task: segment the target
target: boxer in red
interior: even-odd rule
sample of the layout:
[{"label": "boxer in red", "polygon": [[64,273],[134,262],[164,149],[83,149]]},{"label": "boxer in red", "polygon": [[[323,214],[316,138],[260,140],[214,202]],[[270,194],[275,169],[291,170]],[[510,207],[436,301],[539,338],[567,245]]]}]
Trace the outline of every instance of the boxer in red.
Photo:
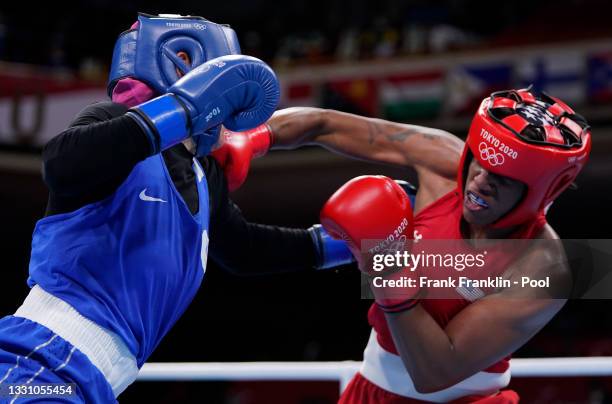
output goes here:
[{"label": "boxer in red", "polygon": [[[424,239],[532,239],[555,240],[560,238],[546,221],[547,208],[573,181],[587,161],[591,146],[590,130],[585,120],[559,99],[522,89],[494,93],[482,102],[472,122],[465,142],[444,131],[314,108],[294,108],[278,111],[268,123],[253,135],[260,145],[248,153],[249,158],[239,157],[241,170],[226,169],[226,176],[237,176],[230,183],[242,183],[251,155],[262,155],[267,148],[291,149],[307,144],[315,144],[352,157],[416,169],[419,185],[414,208],[408,204],[395,183],[384,177],[361,177],[348,182],[325,205],[321,217],[323,225],[333,234],[342,234],[354,251],[358,250],[360,241],[369,238],[383,238],[394,231],[396,223],[406,217],[412,223],[402,231],[409,238],[413,233]],[[364,353],[364,365],[341,396],[340,403],[416,403],[439,402],[468,403],[517,403],[517,393],[504,389],[510,381],[509,356],[541,329],[564,306],[565,300],[544,295],[532,296],[519,287],[508,287],[482,297],[467,296],[457,292],[455,298],[446,300],[418,299],[418,295],[390,302],[379,295],[367,315],[373,331]],[[567,289],[572,280],[561,245],[555,242],[542,244],[526,252],[520,263],[509,262],[506,273],[528,275],[531,271],[548,276],[553,287]],[[227,163],[236,153],[223,146],[219,152]],[[251,134],[237,134],[247,140]]]}]

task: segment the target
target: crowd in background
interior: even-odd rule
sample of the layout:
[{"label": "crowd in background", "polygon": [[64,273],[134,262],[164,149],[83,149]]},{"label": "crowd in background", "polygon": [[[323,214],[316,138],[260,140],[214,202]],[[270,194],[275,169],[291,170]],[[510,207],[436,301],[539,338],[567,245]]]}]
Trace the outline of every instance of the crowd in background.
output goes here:
[{"label": "crowd in background", "polygon": [[[447,0],[439,2],[420,0],[386,0],[374,2],[363,0],[348,2],[338,0],[318,1],[299,0],[283,3],[258,1],[246,2],[231,0],[219,4],[190,1],[174,2],[171,10],[166,2],[130,0],[118,3],[108,0],[58,3],[56,15],[29,12],[27,4],[0,5],[0,61],[6,61],[75,69],[87,78],[96,78],[105,74],[116,36],[130,25],[136,12],[174,12],[204,16],[216,22],[228,23],[237,29],[244,53],[259,57],[276,67],[390,58],[399,56],[429,54],[468,49],[480,49],[498,45],[562,40],[611,34],[612,25],[596,21],[605,17],[600,8],[608,6],[604,0],[543,0],[532,2],[491,2],[480,0]],[[589,18],[571,19],[578,11]]]}]

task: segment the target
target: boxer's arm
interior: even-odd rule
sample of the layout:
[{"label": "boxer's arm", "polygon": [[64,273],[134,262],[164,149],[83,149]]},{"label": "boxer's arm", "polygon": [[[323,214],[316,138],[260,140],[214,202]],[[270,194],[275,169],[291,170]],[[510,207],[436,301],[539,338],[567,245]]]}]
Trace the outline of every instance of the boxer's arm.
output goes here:
[{"label": "boxer's arm", "polygon": [[125,106],[109,102],[104,102],[90,105],[80,112],[67,129],[49,141],[43,149],[43,178],[50,191],[50,196],[46,215],[74,210],[89,203],[102,199],[111,194],[127,177],[135,165],[150,155],[151,151],[149,140],[145,133],[133,119],[123,114],[128,110]]},{"label": "boxer's arm", "polygon": [[[551,320],[564,304],[566,300],[552,298],[545,289],[512,287],[471,304],[457,314],[445,328],[441,328],[426,310],[420,305],[409,311],[399,313],[385,314],[393,339],[405,366],[409,372],[417,390],[422,393],[434,392],[451,386],[490,366],[513,353],[530,339]],[[545,271],[550,277],[552,288],[566,290],[571,282],[571,277],[567,265],[559,261],[559,252],[547,251],[533,251],[521,265],[524,270],[520,275],[531,275],[539,280]]]},{"label": "boxer's arm", "polygon": [[272,131],[272,148],[277,149],[291,149],[304,145],[319,145],[347,156],[374,162],[384,163],[402,167],[413,167],[419,176],[420,191],[432,191],[436,194],[445,193],[453,186],[449,183],[455,181],[457,169],[463,148],[463,141],[448,132],[436,129],[414,125],[404,124],[350,114],[337,111],[314,108],[297,107],[277,111],[268,122]]},{"label": "boxer's arm", "polygon": [[206,173],[209,187],[211,212],[210,217],[210,236],[209,255],[214,261],[225,269],[235,274],[242,275],[254,275],[313,270],[317,264],[315,247],[311,237],[307,230],[257,224],[247,221],[236,204],[229,199],[227,181],[218,163],[212,157],[200,158]]}]

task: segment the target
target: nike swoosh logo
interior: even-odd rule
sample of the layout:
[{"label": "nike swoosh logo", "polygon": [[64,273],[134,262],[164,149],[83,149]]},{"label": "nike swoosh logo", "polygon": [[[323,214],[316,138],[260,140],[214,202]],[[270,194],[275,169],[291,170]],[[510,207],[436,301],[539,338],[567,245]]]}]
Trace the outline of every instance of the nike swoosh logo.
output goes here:
[{"label": "nike swoosh logo", "polygon": [[160,198],[153,197],[146,195],[146,192],[147,188],[144,188],[139,195],[139,198],[144,201],[155,202],[161,202],[166,203],[167,201]]}]

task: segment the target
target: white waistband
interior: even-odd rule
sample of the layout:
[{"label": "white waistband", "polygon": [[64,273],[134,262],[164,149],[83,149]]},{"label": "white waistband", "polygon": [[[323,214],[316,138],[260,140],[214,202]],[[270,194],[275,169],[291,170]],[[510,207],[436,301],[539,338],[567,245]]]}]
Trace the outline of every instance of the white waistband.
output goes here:
[{"label": "white waistband", "polygon": [[30,291],[21,307],[15,312],[15,316],[22,317],[38,323],[48,328],[86,355],[91,362],[98,368],[112,388],[116,397],[135,380],[138,373],[137,361],[120,337],[83,316],[67,303],[45,291],[36,284]]},{"label": "white waistband", "polygon": [[402,396],[433,402],[445,402],[469,395],[489,395],[508,385],[510,378],[510,369],[503,373],[493,373],[481,371],[466,379],[450,387],[433,393],[423,394],[419,393],[415,390],[413,382],[400,357],[383,349],[377,341],[377,334],[373,329],[364,353],[364,360],[360,372],[368,380],[386,390]]}]

